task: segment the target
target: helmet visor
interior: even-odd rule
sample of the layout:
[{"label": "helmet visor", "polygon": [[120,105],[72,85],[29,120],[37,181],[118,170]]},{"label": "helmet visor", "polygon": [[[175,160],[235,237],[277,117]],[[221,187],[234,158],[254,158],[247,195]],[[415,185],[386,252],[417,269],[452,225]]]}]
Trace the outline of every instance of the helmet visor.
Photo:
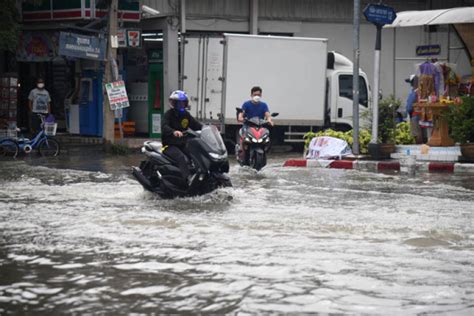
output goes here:
[{"label": "helmet visor", "polygon": [[188,101],[186,100],[174,100],[174,107],[178,109],[183,109],[188,107]]}]

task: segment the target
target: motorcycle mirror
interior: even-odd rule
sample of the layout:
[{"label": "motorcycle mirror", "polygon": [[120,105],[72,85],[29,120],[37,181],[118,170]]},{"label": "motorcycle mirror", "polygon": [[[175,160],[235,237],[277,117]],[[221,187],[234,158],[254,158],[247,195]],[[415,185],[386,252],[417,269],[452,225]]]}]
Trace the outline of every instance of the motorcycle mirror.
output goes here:
[{"label": "motorcycle mirror", "polygon": [[239,114],[243,112],[244,111],[240,108],[238,107],[234,108],[236,109],[236,117],[237,121],[239,118]]},{"label": "motorcycle mirror", "polygon": [[271,117],[275,117],[279,115],[279,113],[277,112],[274,113],[273,114],[272,112]]}]

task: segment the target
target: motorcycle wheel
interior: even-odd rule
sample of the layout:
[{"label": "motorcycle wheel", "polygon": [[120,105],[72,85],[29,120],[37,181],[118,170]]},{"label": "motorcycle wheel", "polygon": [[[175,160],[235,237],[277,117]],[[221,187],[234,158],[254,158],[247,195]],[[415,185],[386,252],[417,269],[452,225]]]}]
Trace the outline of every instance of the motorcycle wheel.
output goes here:
[{"label": "motorcycle wheel", "polygon": [[263,153],[261,153],[254,151],[251,160],[251,164],[252,168],[258,171],[259,171],[266,165],[266,161],[265,154]]}]

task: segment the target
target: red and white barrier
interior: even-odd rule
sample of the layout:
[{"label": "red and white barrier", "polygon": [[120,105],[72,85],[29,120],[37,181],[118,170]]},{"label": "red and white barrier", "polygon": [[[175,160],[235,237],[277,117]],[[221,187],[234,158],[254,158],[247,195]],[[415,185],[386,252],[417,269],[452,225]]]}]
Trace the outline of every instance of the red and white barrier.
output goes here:
[{"label": "red and white barrier", "polygon": [[[352,169],[364,171],[370,171],[374,172],[391,170],[400,172],[401,166],[399,161],[379,161],[353,160],[320,160],[316,159],[312,160],[302,159],[289,159],[284,164],[285,167],[296,167],[319,168],[348,169]],[[416,170],[419,172],[443,172],[461,174],[474,174],[474,164],[445,162],[416,162]]]}]

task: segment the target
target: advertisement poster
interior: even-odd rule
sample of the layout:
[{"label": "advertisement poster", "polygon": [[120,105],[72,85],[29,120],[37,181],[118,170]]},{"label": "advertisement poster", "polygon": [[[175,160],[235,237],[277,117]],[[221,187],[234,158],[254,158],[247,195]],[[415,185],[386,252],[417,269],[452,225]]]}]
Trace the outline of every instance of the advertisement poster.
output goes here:
[{"label": "advertisement poster", "polygon": [[114,82],[105,84],[111,110],[113,110],[113,111],[127,107],[131,106],[130,105],[126,90],[124,81],[118,81]]},{"label": "advertisement poster", "polygon": [[119,29],[117,32],[118,43],[118,47],[123,48],[123,47],[127,47],[126,34],[126,30],[124,29]]},{"label": "advertisement poster", "polygon": [[57,32],[42,32],[22,31],[20,36],[17,48],[16,57],[17,61],[28,62],[39,62],[50,61],[54,59],[58,54],[57,50],[59,33]]},{"label": "advertisement poster", "polygon": [[152,116],[152,132],[153,134],[157,134],[161,133],[161,114],[155,113],[153,113]]}]

